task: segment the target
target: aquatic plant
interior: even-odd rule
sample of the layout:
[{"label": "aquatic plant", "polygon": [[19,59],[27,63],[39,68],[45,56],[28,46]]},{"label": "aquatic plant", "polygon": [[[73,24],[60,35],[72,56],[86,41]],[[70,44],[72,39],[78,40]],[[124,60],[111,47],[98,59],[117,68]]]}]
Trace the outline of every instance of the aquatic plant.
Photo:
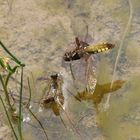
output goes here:
[{"label": "aquatic plant", "polygon": [[[29,76],[27,79],[28,84],[29,94],[28,102],[26,104],[24,103],[22,98],[23,88],[23,67],[26,65],[22,63],[5,47],[5,46],[0,40],[0,44],[1,46],[6,52],[10,57],[10,58],[5,57],[1,57],[0,60],[1,71],[0,72],[0,80],[5,94],[6,100],[8,107],[9,112],[7,111],[7,107],[6,107],[2,97],[0,94],[0,99],[4,108],[7,118],[13,133],[16,139],[17,140],[19,139],[22,140],[24,139],[22,135],[22,132],[23,110],[24,109],[28,110],[29,112],[37,122],[38,122],[42,129],[45,135],[47,140],[48,140],[48,137],[46,132],[41,122],[40,121],[30,108],[30,102],[32,97],[32,93],[30,83]],[[21,70],[21,75],[19,85],[20,83],[19,99],[19,106],[18,113],[17,115],[16,106],[12,105],[10,99],[8,88],[8,83],[11,77],[16,71],[16,70],[20,68]],[[13,126],[12,121],[16,121],[18,125],[19,138]],[[16,63],[14,67],[13,68],[10,64],[10,60],[12,60]],[[11,94],[13,101],[15,102],[16,98],[15,100],[14,95]],[[4,77],[2,74],[3,74],[3,72],[5,72],[4,75],[5,73]],[[11,119],[10,117],[11,115]]]},{"label": "aquatic plant", "polygon": [[[22,134],[22,97],[23,81],[23,66],[24,68],[25,64],[21,63],[21,61],[16,58],[5,46],[0,40],[0,45],[3,49],[9,56],[9,58],[7,57],[1,57],[0,60],[1,71],[0,74],[0,82],[1,80],[2,87],[4,91],[6,100],[8,107],[9,113],[10,111],[11,116],[16,113],[16,109],[15,109],[16,107],[11,104],[10,99],[9,93],[8,90],[8,83],[11,77],[16,71],[17,69],[21,68],[21,77],[20,86],[20,90],[19,97],[20,95],[19,103],[19,107],[18,122],[18,126],[19,136],[21,140],[23,139]],[[12,123],[9,116],[7,111],[5,110],[7,117],[13,133],[14,133],[15,138],[17,139],[17,134],[16,134],[14,129],[13,128]],[[0,97],[1,99],[1,101],[3,105],[4,109],[6,109],[6,105],[5,107],[2,97]],[[13,66],[10,65],[10,59],[13,62],[15,62],[15,65]]]},{"label": "aquatic plant", "polygon": [[2,103],[3,107],[5,111],[5,113],[6,115],[11,128],[16,140],[18,140],[18,137],[16,133],[14,128],[10,119],[10,117],[5,104],[4,103],[3,99],[2,98],[0,94],[0,99]]},{"label": "aquatic plant", "polygon": [[30,108],[30,103],[32,96],[31,85],[30,84],[29,77],[27,78],[28,82],[29,93],[29,97],[27,102],[25,106],[25,107],[33,117],[39,124],[44,133],[47,140],[49,140],[49,139],[44,127],[43,128],[43,124],[41,122],[33,112]]}]

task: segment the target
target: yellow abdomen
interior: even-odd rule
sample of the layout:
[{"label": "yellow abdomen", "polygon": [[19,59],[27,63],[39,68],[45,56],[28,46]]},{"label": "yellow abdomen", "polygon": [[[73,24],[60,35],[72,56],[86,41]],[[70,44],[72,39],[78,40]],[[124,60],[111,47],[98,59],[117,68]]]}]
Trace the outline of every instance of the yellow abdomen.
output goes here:
[{"label": "yellow abdomen", "polygon": [[114,48],[114,45],[109,43],[102,43],[100,44],[90,45],[84,48],[84,50],[88,53],[92,53],[93,54],[103,52],[108,50]]}]

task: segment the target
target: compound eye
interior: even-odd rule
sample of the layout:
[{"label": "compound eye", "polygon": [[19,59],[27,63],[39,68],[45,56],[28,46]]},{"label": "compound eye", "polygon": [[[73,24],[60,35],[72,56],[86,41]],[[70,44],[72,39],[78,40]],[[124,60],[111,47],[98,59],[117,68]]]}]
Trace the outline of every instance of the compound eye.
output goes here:
[{"label": "compound eye", "polygon": [[69,53],[65,53],[63,59],[66,61],[70,61],[70,54]]}]

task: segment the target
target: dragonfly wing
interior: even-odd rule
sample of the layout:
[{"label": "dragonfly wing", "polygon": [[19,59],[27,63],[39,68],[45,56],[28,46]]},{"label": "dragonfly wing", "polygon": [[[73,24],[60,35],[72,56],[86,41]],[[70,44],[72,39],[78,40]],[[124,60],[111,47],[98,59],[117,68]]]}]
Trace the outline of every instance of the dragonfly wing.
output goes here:
[{"label": "dragonfly wing", "polygon": [[79,48],[80,46],[80,42],[78,37],[75,38],[76,47]]},{"label": "dragonfly wing", "polygon": [[80,45],[82,49],[83,48],[89,46],[89,44],[83,41],[80,41]]}]

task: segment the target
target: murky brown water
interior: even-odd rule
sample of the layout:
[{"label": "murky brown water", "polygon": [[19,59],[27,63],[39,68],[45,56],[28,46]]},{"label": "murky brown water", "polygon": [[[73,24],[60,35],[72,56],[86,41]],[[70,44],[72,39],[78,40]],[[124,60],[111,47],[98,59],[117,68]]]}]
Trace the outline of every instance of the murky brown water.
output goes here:
[{"label": "murky brown water", "polygon": [[[117,90],[111,93],[110,104],[109,108],[105,110],[104,108],[107,98],[107,94],[104,95],[97,108],[94,97],[89,97],[81,98],[81,103],[65,89],[67,89],[76,95],[75,85],[84,88],[83,83],[79,84],[76,81],[74,85],[71,79],[71,74],[69,69],[69,65],[62,62],[62,57],[66,49],[69,48],[74,40],[75,36],[79,36],[83,40],[86,34],[86,26],[88,25],[89,30],[87,39],[88,43],[110,42],[116,45],[116,47],[106,53],[98,54],[94,57],[93,65],[94,65],[96,72],[96,77],[98,85],[103,85],[111,82],[113,76],[113,70],[119,46],[129,19],[130,9],[128,0],[66,0],[51,1],[47,0],[30,0],[32,1],[9,0],[11,7],[8,5],[7,1],[0,0],[0,38],[18,58],[25,62],[26,66],[25,71],[25,75],[30,75],[30,71],[33,73],[34,79],[52,72],[61,72],[64,77],[64,82],[65,112],[62,109],[60,115],[56,116],[51,109],[45,109],[41,112],[38,112],[39,108],[37,104],[33,104],[33,110],[37,115],[43,124],[48,134],[50,140],[77,140],[81,139],[94,140],[140,140],[140,102],[139,104],[140,96],[139,94],[140,90],[139,84],[140,80],[140,41],[139,37],[140,33],[140,0],[130,0],[132,5],[132,19],[124,40],[117,67],[115,75],[115,80],[122,80],[126,82]],[[36,140],[41,139],[45,139],[44,135],[37,122],[32,120],[28,122],[34,126],[24,123],[24,130],[25,140],[32,139]],[[85,65],[81,60],[72,63],[75,74],[79,80],[83,82],[84,78]],[[45,83],[41,82],[37,82],[35,86],[32,86],[34,93],[33,98],[38,99],[41,97]],[[96,93],[103,93],[100,90]]]}]

